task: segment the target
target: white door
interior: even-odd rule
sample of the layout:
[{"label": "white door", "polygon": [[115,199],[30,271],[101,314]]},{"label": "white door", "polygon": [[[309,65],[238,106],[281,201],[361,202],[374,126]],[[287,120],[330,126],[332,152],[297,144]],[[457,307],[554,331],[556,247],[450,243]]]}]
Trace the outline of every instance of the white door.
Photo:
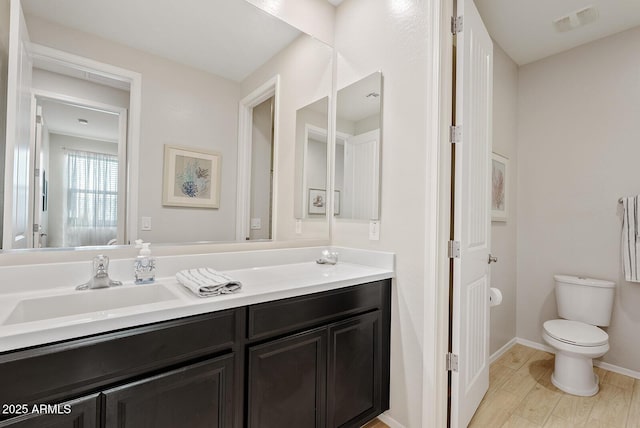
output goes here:
[{"label": "white door", "polygon": [[29,36],[19,0],[10,0],[10,33],[8,63],[7,110],[4,206],[3,249],[32,247],[33,238],[32,219],[33,194],[29,191],[34,166],[32,154],[35,140],[33,136],[34,130],[33,123],[31,87],[32,63],[28,53]]},{"label": "white door", "polygon": [[456,90],[455,105],[456,125],[462,128],[461,141],[455,145],[454,240],[460,242],[460,258],[454,258],[453,283],[453,305],[452,352],[458,355],[458,371],[452,372],[452,393],[451,426],[455,428],[467,426],[488,388],[489,382],[489,296],[490,272],[488,262],[490,246],[490,171],[492,103],[493,45],[472,0],[457,0],[457,15],[463,17],[463,30],[457,34],[456,64]]},{"label": "white door", "polygon": [[343,188],[344,192],[341,215],[347,218],[370,220],[378,220],[379,192],[379,177],[380,129],[367,132],[347,138],[344,145],[344,181]]}]

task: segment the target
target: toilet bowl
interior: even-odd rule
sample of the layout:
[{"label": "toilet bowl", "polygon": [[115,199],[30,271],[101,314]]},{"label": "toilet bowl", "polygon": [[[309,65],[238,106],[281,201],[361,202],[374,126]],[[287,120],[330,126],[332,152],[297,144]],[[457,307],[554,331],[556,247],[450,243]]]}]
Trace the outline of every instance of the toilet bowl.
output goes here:
[{"label": "toilet bowl", "polygon": [[557,388],[570,394],[582,396],[592,396],[598,392],[598,376],[594,373],[592,359],[602,357],[609,349],[608,334],[597,326],[608,326],[611,318],[615,289],[615,282],[563,275],[555,275],[555,288],[558,313],[563,319],[547,320],[543,325],[543,340],[555,349],[555,366],[551,381]]},{"label": "toilet bowl", "polygon": [[543,326],[543,339],[556,350],[554,371],[551,379],[554,386],[570,394],[581,396],[593,396],[599,391],[598,376],[594,373],[592,359],[602,357],[609,349],[608,337],[607,333],[597,327],[582,322],[560,319],[546,321]]}]

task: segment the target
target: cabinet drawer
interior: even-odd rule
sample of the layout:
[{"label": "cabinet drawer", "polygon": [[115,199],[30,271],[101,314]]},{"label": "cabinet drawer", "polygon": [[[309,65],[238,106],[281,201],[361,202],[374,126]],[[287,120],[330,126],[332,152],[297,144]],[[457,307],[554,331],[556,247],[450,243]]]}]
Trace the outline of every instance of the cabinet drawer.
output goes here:
[{"label": "cabinet drawer", "polygon": [[241,309],[220,312],[159,323],[15,352],[0,355],[0,403],[19,403],[50,402],[67,397],[75,396],[108,384],[205,355],[231,348],[235,342],[237,321],[244,315]]},{"label": "cabinet drawer", "polygon": [[254,305],[248,307],[248,336],[249,340],[264,338],[302,329],[328,322],[347,316],[383,307],[383,293],[385,281],[378,281],[371,283],[355,286],[328,292],[317,293],[305,296],[286,299]]}]

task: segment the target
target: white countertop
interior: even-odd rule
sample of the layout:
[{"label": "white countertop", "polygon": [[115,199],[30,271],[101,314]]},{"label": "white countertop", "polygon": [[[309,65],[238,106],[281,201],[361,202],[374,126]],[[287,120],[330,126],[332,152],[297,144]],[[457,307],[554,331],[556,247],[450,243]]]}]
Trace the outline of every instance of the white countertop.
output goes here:
[{"label": "white countertop", "polygon": [[[394,277],[393,255],[389,253],[392,263],[383,263],[378,267],[345,261],[334,265],[321,265],[314,262],[292,263],[222,271],[244,285],[238,293],[205,298],[197,297],[177,282],[174,276],[159,278],[152,285],[135,285],[129,280],[123,286],[108,289],[77,291],[74,287],[64,287],[0,294],[0,353],[13,350],[125,328],[264,302],[331,290]],[[72,296],[76,293],[87,293],[98,298],[127,287],[153,287],[164,286],[170,293],[170,299],[156,303],[142,304],[49,319],[4,325],[20,302],[30,299],[58,296],[63,302],[65,296]]]}]

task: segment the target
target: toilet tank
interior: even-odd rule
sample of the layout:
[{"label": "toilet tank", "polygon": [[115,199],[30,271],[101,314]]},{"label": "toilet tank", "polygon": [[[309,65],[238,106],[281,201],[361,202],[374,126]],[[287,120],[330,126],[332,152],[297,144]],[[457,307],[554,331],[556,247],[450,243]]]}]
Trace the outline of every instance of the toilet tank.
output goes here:
[{"label": "toilet tank", "polygon": [[597,326],[608,326],[610,323],[615,293],[615,283],[610,281],[587,278],[565,275],[554,275],[557,306],[559,316],[564,319],[578,321]]}]

